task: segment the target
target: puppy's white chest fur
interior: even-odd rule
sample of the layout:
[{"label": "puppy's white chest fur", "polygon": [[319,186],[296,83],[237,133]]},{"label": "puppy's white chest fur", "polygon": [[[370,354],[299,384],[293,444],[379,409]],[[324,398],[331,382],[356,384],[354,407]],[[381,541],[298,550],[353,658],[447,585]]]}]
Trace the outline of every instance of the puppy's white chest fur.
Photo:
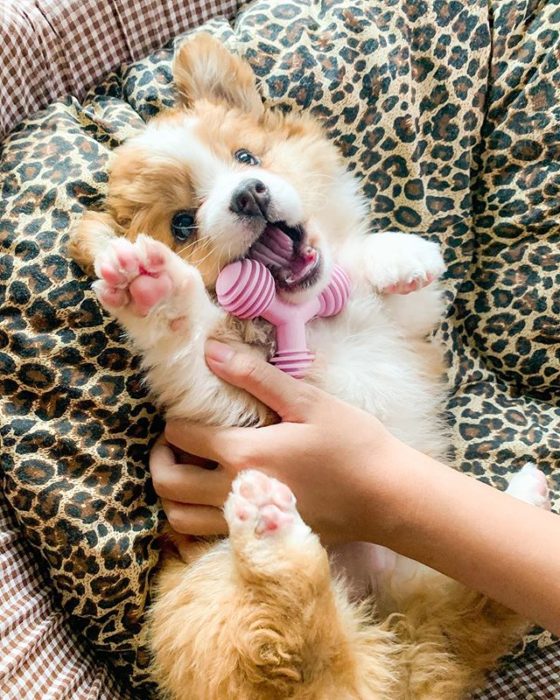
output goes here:
[{"label": "puppy's white chest fur", "polygon": [[309,346],[316,354],[316,360],[309,376],[310,381],[342,399],[378,417],[395,436],[421,451],[437,456],[445,453],[446,443],[439,416],[442,407],[443,389],[438,377],[429,374],[429,355],[435,351],[425,339],[407,337],[407,332],[386,307],[382,297],[375,295],[363,296],[357,293],[349,301],[345,310],[336,318],[316,319],[309,324],[307,330]]},{"label": "puppy's white chest fur", "polygon": [[[408,337],[405,317],[393,314],[382,296],[354,294],[342,314],[336,318],[315,320],[308,325],[308,341],[317,358],[309,380],[340,398],[378,417],[395,436],[413,447],[436,457],[445,455],[447,442],[440,415],[443,403],[443,387],[437,376],[429,373],[429,354],[434,350],[426,339]],[[392,589],[419,585],[419,575],[425,568],[382,547],[365,543],[351,543],[331,549],[331,562],[335,571],[343,572],[355,597],[361,598],[372,592],[390,609]],[[349,472],[354,465],[348,464]]]}]

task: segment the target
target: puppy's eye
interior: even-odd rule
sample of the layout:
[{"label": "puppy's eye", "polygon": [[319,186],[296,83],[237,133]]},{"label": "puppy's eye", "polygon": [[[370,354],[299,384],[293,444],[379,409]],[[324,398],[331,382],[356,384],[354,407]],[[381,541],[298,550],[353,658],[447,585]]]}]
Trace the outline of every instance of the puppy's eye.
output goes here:
[{"label": "puppy's eye", "polygon": [[196,230],[195,218],[194,215],[186,211],[178,211],[173,217],[171,223],[171,230],[176,241],[186,241],[195,234]]},{"label": "puppy's eye", "polygon": [[234,158],[239,162],[245,165],[254,166],[260,165],[260,160],[254,155],[246,149],[238,149],[234,154]]}]

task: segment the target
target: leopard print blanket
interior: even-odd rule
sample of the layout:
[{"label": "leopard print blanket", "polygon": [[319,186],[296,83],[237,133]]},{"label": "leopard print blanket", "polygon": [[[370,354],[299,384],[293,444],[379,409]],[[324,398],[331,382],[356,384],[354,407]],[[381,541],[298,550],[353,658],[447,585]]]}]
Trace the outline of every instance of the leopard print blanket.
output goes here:
[{"label": "leopard print blanket", "polygon": [[[558,353],[560,306],[560,68],[560,8],[553,0],[411,0],[310,2],[259,0],[242,10],[234,27],[219,19],[205,27],[252,63],[266,103],[290,110],[311,110],[346,157],[349,169],[363,181],[372,230],[414,231],[441,243],[448,266],[446,281],[448,315],[438,332],[449,356],[449,415],[457,467],[503,490],[509,474],[528,461],[536,461],[551,479],[554,508],[560,507],[560,362]],[[84,209],[100,203],[106,190],[108,153],[173,100],[170,47],[113,73],[81,103],[68,97],[20,125],[4,143],[0,171],[0,399],[3,487],[29,540],[44,559],[61,600],[95,648],[148,694],[145,649],[140,641],[150,575],[159,559],[154,537],[162,520],[146,467],[147,449],[163,426],[142,383],[138,362],[118,326],[102,312],[82,271],[64,255],[68,231]],[[531,634],[525,644],[545,646],[552,638],[543,632]]]}]

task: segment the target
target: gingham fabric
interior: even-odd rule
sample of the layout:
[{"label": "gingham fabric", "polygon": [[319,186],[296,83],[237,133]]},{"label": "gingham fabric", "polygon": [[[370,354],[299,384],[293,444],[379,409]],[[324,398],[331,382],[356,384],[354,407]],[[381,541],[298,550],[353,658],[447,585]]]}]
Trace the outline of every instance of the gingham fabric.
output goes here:
[{"label": "gingham fabric", "polygon": [[490,676],[487,688],[474,696],[472,700],[560,700],[560,644],[556,644],[536,653],[518,659]]},{"label": "gingham fabric", "polygon": [[67,616],[57,606],[48,583],[22,536],[0,491],[0,699],[6,700],[129,700],[130,696],[122,690],[103,663],[95,658],[80,636],[71,629]]},{"label": "gingham fabric", "polygon": [[56,98],[70,93],[79,99],[111,70],[123,62],[136,60],[162,45],[172,37],[217,15],[233,16],[238,4],[237,0],[0,0],[0,137],[24,117],[45,106]]}]

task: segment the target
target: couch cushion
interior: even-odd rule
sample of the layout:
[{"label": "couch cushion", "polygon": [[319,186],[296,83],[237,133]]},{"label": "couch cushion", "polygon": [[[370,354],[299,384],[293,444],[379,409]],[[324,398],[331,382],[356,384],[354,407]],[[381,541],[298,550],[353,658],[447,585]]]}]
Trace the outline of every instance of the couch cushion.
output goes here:
[{"label": "couch cushion", "polygon": [[[449,268],[446,284],[449,314],[439,332],[449,356],[450,416],[457,466],[503,489],[509,473],[532,459],[550,476],[556,509],[560,504],[560,430],[558,341],[559,231],[555,221],[559,198],[558,36],[560,14],[550,1],[532,5],[531,12],[513,3],[393,0],[382,4],[336,0],[319,4],[257,0],[240,15],[234,30],[224,21],[213,21],[208,28],[252,63],[267,103],[285,109],[311,109],[345,155],[350,169],[363,180],[372,230],[414,231],[441,242]],[[63,603],[96,647],[133,672],[134,683],[144,683],[146,655],[139,641],[148,580],[158,557],[154,542],[159,512],[146,469],[147,446],[162,427],[141,383],[137,360],[115,324],[102,313],[83,273],[63,254],[68,229],[86,207],[100,203],[105,193],[107,154],[173,99],[170,75],[171,48],[114,73],[80,103],[69,97],[21,125],[5,143],[0,175],[5,212],[0,222],[2,303],[0,314],[0,383],[5,490],[30,540],[42,552]],[[532,645],[550,643],[550,635],[532,635]]]},{"label": "couch cushion", "polygon": [[2,0],[0,18],[0,45],[2,49],[2,60],[0,64],[0,136],[8,132],[18,121],[54,100],[69,93],[80,98],[110,71],[126,61],[136,60],[164,44],[172,37],[217,15],[233,16],[238,4],[237,0],[194,0],[179,2],[172,0],[111,0],[103,2],[96,0]]}]

